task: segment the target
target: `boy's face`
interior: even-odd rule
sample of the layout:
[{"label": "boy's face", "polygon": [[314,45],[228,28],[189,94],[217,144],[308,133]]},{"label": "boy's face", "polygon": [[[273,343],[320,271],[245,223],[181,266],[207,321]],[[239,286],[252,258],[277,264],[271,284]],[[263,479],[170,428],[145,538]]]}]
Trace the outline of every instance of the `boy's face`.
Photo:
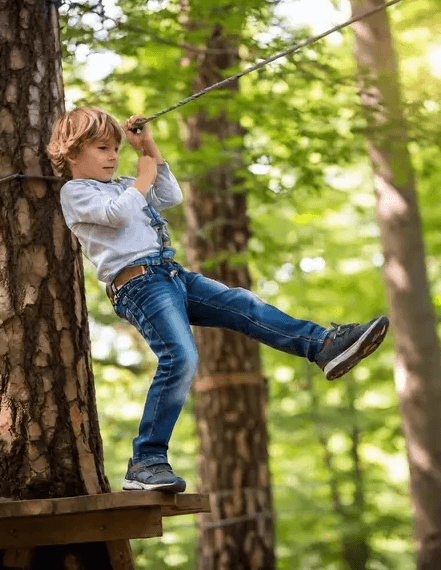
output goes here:
[{"label": "boy's face", "polygon": [[73,179],[80,178],[94,179],[99,181],[106,182],[110,181],[116,169],[118,157],[119,146],[114,137],[110,137],[105,139],[98,139],[94,141],[85,143],[79,154],[67,159],[69,163]]}]

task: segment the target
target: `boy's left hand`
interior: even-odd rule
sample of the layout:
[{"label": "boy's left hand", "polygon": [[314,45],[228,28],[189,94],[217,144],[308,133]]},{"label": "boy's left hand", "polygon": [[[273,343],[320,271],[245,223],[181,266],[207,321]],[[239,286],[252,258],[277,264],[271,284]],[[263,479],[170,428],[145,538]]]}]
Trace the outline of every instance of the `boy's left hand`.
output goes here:
[{"label": "boy's left hand", "polygon": [[135,133],[129,130],[137,120],[145,117],[142,115],[135,115],[137,116],[132,116],[124,123],[123,129],[126,135],[128,141],[132,147],[136,150],[138,155],[148,155],[155,159],[158,165],[164,163],[164,160],[152,137],[146,122],[143,126],[141,133]]},{"label": "boy's left hand", "polygon": [[144,115],[135,115],[137,116],[132,116],[127,120],[123,126],[123,129],[126,135],[126,137],[129,143],[134,149],[138,151],[146,149],[149,145],[152,140],[150,132],[147,124],[144,124],[143,128],[141,133],[135,133],[129,130],[138,119],[144,118]]}]

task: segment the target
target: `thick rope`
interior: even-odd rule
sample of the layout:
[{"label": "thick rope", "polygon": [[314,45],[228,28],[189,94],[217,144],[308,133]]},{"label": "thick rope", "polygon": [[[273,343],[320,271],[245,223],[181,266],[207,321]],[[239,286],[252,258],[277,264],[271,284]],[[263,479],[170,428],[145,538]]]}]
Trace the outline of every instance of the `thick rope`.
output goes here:
[{"label": "thick rope", "polygon": [[[169,107],[146,118],[140,119],[135,122],[131,130],[135,132],[142,129],[143,125],[155,119],[192,101],[213,90],[221,87],[251,72],[261,68],[274,61],[280,58],[296,51],[308,45],[310,45],[337,31],[341,30],[356,22],[361,20],[402,1],[403,0],[390,0],[390,1],[330,29],[318,35],[312,37],[250,67],[239,73],[212,85],[192,95]],[[14,174],[0,179],[0,184],[16,178],[21,179],[27,178],[42,179],[57,181],[64,181],[61,177]]]},{"label": "thick rope", "polygon": [[402,1],[403,0],[392,0],[390,1],[334,27],[318,35],[308,39],[254,65],[247,68],[243,71],[212,85],[192,95],[169,107],[146,118],[140,119],[135,122],[131,130],[134,132],[141,130],[143,125],[155,119],[192,101],[213,90],[224,86],[233,81],[242,77],[247,74],[259,69],[280,58],[296,51],[306,46],[314,43],[335,32],[343,29],[354,23]]}]

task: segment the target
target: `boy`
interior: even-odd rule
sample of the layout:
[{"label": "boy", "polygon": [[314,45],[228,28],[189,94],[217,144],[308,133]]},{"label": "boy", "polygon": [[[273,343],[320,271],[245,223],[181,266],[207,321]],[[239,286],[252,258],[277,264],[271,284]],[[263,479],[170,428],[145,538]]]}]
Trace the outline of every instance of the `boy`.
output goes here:
[{"label": "boy", "polygon": [[[136,327],[158,358],[158,367],[149,390],[137,437],[133,441],[133,456],[130,460],[123,488],[183,492],[186,486],[185,481],[174,474],[167,460],[168,443],[197,369],[197,352],[190,325],[220,327],[241,332],[279,350],[307,358],[323,370],[328,381],[340,377],[377,348],[385,337],[389,322],[386,317],[379,317],[364,325],[335,325],[329,330],[309,321],[294,319],[241,288],[232,288],[185,269],[173,260],[175,250],[171,248],[166,222],[157,212],[182,202],[181,191],[146,127],[138,134],[133,124],[142,116],[130,116],[122,129],[112,117],[100,109],[80,107],[65,114],[55,124],[48,152],[55,167],[69,180],[61,189],[61,205],[67,225],[78,238],[87,256],[96,267],[98,278],[103,281],[116,313]],[[111,178],[116,168],[119,149],[124,133],[132,147],[145,154],[138,161],[138,177]]]}]

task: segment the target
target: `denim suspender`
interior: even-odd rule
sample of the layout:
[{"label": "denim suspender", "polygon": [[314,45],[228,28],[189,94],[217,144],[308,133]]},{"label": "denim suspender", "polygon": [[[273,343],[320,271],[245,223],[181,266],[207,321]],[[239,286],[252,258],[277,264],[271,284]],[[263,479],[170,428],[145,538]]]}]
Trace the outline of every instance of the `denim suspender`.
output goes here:
[{"label": "denim suspender", "polygon": [[161,254],[165,245],[170,245],[171,241],[168,233],[167,226],[167,220],[161,217],[155,209],[150,204],[146,204],[148,205],[142,209],[145,211],[147,211],[151,218],[150,225],[157,230],[157,232],[160,238]]}]

